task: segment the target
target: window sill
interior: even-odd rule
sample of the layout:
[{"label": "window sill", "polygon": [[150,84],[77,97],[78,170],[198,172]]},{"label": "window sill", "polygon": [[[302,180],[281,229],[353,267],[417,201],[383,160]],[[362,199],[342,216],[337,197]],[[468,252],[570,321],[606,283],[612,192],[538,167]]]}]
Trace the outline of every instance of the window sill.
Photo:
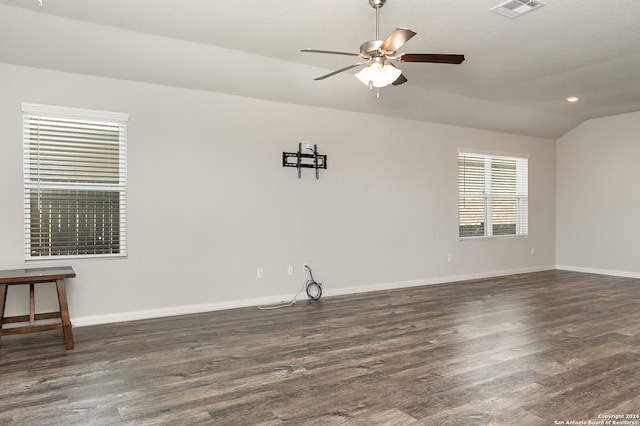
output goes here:
[{"label": "window sill", "polygon": [[459,237],[459,241],[470,241],[493,240],[516,239],[524,239],[528,238],[528,234],[524,235],[510,235],[492,236],[470,237]]}]

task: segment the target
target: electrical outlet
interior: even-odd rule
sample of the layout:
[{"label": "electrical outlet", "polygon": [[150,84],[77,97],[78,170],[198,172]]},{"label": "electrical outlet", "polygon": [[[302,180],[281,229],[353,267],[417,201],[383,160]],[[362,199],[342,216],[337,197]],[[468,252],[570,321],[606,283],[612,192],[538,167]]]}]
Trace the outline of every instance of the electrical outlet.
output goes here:
[{"label": "electrical outlet", "polygon": [[530,249],[530,255],[532,255],[533,257],[534,253],[534,249],[532,246]]},{"label": "electrical outlet", "polygon": [[447,261],[450,262],[454,261],[453,260],[453,255],[452,253],[448,253],[447,257]]},{"label": "electrical outlet", "polygon": [[287,267],[287,274],[288,276],[292,276],[294,274],[294,270],[293,265],[292,267],[291,265]]},{"label": "electrical outlet", "polygon": [[303,269],[305,272],[308,271],[308,263],[304,263],[303,265]]},{"label": "electrical outlet", "polygon": [[260,267],[258,267],[257,270],[256,278],[259,279],[263,279],[264,277],[264,268]]}]

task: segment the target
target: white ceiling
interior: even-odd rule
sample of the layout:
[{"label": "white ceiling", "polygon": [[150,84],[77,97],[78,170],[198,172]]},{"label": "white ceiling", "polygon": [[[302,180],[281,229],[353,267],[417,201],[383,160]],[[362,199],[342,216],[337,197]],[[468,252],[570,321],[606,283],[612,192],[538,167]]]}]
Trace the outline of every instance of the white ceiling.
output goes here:
[{"label": "white ceiling", "polygon": [[[348,56],[301,53],[299,49],[308,48],[357,52],[361,43],[375,38],[375,11],[366,0],[325,0],[317,2],[296,0],[45,0],[42,8],[33,0],[0,0],[0,62],[249,96],[257,98],[319,106],[544,137],[557,138],[586,119],[640,110],[640,0],[548,0],[544,7],[513,20],[488,11],[502,0],[389,0],[381,10],[381,33],[382,39],[396,27],[408,27],[419,33],[399,50],[403,53],[463,53],[467,60],[461,65],[405,63],[399,65],[409,82],[401,86],[381,88],[379,99],[353,76],[357,68],[319,82],[312,79],[355,62]],[[569,104],[564,99],[572,94],[582,98],[577,104]]]}]

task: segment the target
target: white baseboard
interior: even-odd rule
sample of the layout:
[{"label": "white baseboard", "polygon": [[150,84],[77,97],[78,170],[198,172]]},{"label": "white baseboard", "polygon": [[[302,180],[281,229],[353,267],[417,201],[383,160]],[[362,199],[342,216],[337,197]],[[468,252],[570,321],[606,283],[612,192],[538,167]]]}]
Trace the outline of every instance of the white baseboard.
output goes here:
[{"label": "white baseboard", "polygon": [[260,298],[244,299],[222,302],[192,305],[188,305],[137,311],[132,311],[101,315],[78,317],[73,317],[72,322],[74,327],[78,327],[103,324],[158,318],[182,315],[201,313],[240,308],[256,306],[276,304],[280,303],[284,300],[290,300],[293,295],[286,295],[282,296],[272,296]]},{"label": "white baseboard", "polygon": [[323,295],[328,296],[334,296],[352,294],[364,292],[388,290],[430,285],[459,282],[477,279],[487,278],[525,273],[544,271],[555,269],[555,265],[515,269],[461,275],[439,277],[419,280],[390,283],[385,283],[353,287],[341,287],[334,289],[330,289],[323,291]]},{"label": "white baseboard", "polygon": [[[245,299],[205,304],[188,305],[137,311],[133,311],[109,314],[79,317],[72,317],[73,327],[79,327],[156,318],[209,312],[248,307],[254,307],[279,304],[292,299],[292,294]],[[327,297],[376,291],[397,289],[455,282],[532,272],[556,269],[554,265],[537,267],[505,270],[463,275],[450,276],[407,281],[358,286],[333,288],[334,289],[323,288],[323,296]]]},{"label": "white baseboard", "polygon": [[613,276],[629,278],[640,278],[640,272],[622,271],[605,269],[593,268],[580,267],[576,266],[560,265],[556,265],[555,269],[579,272]]}]

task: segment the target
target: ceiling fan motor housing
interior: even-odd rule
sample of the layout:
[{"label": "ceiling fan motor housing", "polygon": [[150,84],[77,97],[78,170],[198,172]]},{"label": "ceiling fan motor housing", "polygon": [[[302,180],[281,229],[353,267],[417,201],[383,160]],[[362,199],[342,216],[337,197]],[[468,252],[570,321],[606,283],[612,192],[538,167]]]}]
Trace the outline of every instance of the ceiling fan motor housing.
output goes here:
[{"label": "ceiling fan motor housing", "polygon": [[382,44],[384,40],[371,40],[373,41],[368,41],[364,43],[360,46],[360,55],[365,58],[368,58],[374,56],[379,56],[394,53],[392,52],[384,52],[379,49]]}]

